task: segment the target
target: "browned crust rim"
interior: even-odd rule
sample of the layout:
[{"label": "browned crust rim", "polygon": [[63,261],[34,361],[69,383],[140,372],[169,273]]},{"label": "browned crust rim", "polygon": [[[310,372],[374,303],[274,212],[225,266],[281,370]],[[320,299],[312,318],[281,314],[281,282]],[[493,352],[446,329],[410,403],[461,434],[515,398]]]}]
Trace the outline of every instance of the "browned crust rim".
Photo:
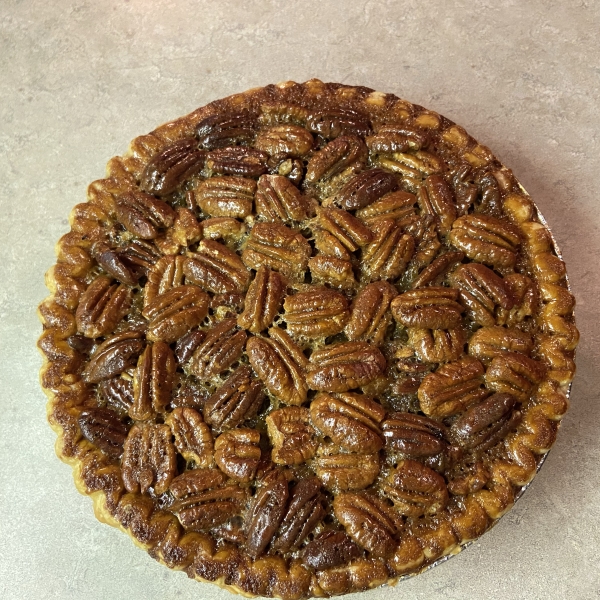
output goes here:
[{"label": "browned crust rim", "polygon": [[[523,234],[525,252],[542,293],[542,304],[538,316],[541,333],[537,338],[537,355],[548,367],[547,376],[524,408],[523,420],[517,431],[505,440],[510,460],[496,460],[492,466],[491,486],[465,496],[461,510],[438,519],[437,526],[419,537],[405,536],[391,559],[360,559],[342,567],[311,573],[296,560],[287,565],[281,557],[264,557],[253,562],[236,551],[217,551],[211,538],[200,533],[185,533],[174,515],[157,509],[140,494],[126,493],[118,467],[80,435],[77,418],[88,391],[76,373],[78,357],[65,340],[76,331],[74,312],[93,264],[84,230],[95,224],[99,228],[114,206],[114,195],[135,187],[148,158],[168,144],[191,134],[197,121],[225,110],[255,108],[267,102],[292,102],[309,108],[319,104],[366,111],[374,122],[385,111],[402,122],[409,120],[437,130],[471,165],[483,165],[493,162],[515,180],[486,147],[477,143],[466,131],[438,114],[390,95],[363,88],[312,80],[302,84],[288,82],[250,90],[214,102],[133,140],[126,155],[109,160],[106,178],[92,183],[88,189],[88,202],[76,206],[70,215],[71,229],[56,245],[57,262],[46,275],[46,283],[52,294],[39,306],[39,316],[45,329],[37,345],[45,359],[39,376],[48,398],[48,420],[57,434],[56,455],[73,467],[75,483],[80,492],[92,497],[97,518],[125,531],[154,558],[173,569],[186,570],[190,577],[213,582],[234,592],[250,596],[261,595],[290,599],[353,592],[391,583],[404,575],[419,572],[440,558],[459,551],[462,545],[480,536],[513,505],[516,493],[529,483],[555,439],[558,423],[568,408],[567,389],[575,373],[574,352],[578,337],[572,314],[574,302],[569,290],[565,266],[537,209],[525,191],[517,184],[503,196],[504,211]],[[552,301],[558,292],[567,304]]]}]

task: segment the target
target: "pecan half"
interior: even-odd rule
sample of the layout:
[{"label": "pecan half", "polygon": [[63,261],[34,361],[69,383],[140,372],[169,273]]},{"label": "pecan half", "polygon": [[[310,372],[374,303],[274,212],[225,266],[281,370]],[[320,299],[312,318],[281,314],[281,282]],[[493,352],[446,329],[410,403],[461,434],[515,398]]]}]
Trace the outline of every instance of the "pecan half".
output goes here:
[{"label": "pecan half", "polygon": [[347,210],[352,210],[361,209],[371,204],[386,194],[397,190],[399,185],[396,176],[382,169],[375,168],[363,172],[356,175],[348,181],[336,196],[335,201],[343,208]]},{"label": "pecan half", "polygon": [[205,338],[206,336],[206,331],[195,329],[190,331],[179,339],[175,347],[175,356],[179,364],[182,365],[186,364],[191,358],[194,352]]},{"label": "pecan half", "polygon": [[266,172],[267,168],[266,164],[268,159],[268,154],[259,150],[253,148],[239,147],[224,147],[209,151],[206,157],[206,167],[211,170],[213,174],[228,175],[234,175],[244,177],[257,177]]},{"label": "pecan half", "polygon": [[455,219],[457,218],[457,211],[452,190],[444,178],[436,173],[428,177],[422,186],[420,186],[417,195],[419,205],[424,213],[432,215],[438,224],[438,228],[441,234],[445,234],[449,232]]},{"label": "pecan half", "polygon": [[414,255],[412,262],[416,269],[420,269],[429,265],[437,255],[441,247],[437,231],[437,227],[434,219],[429,215],[417,217],[409,217],[404,224],[405,232],[413,236],[416,241],[416,246]]},{"label": "pecan half", "polygon": [[360,248],[364,247],[372,241],[374,236],[372,231],[359,220],[347,211],[335,208],[318,208],[316,222],[319,228],[330,233],[350,252],[354,252]]},{"label": "pecan half", "polygon": [[234,217],[243,218],[251,214],[257,185],[254,180],[236,176],[229,176],[225,177],[212,177],[201,182],[195,189],[195,195],[197,203],[204,213],[213,217]]},{"label": "pecan half", "polygon": [[312,134],[304,128],[293,124],[282,124],[269,127],[260,131],[255,140],[254,147],[268,153],[269,155],[284,154],[294,157],[300,157],[306,154],[312,147],[314,142]]},{"label": "pecan half", "polygon": [[459,326],[462,322],[461,314],[464,309],[457,301],[459,295],[458,291],[450,288],[430,286],[406,292],[396,297],[391,304],[391,309],[394,319],[406,327],[417,327],[423,329],[447,329]]},{"label": "pecan half", "polygon": [[238,325],[254,333],[259,333],[271,325],[281,306],[286,286],[285,281],[279,273],[263,265],[258,268],[255,278],[249,286],[244,305],[244,310],[237,319]]},{"label": "pecan half", "polygon": [[175,445],[179,453],[188,461],[193,461],[197,468],[206,468],[211,466],[213,462],[213,441],[210,429],[204,422],[200,413],[193,408],[183,407],[177,407],[168,416],[165,422],[170,427],[175,439]]},{"label": "pecan half", "polygon": [[135,238],[131,240],[129,244],[119,249],[118,253],[120,261],[125,264],[127,268],[133,275],[136,279],[147,274],[156,262],[160,259],[162,255],[155,244]]},{"label": "pecan half", "polygon": [[136,269],[131,268],[129,263],[120,252],[106,243],[102,242],[97,242],[92,246],[91,253],[93,257],[101,268],[109,275],[113,277],[118,281],[124,284],[132,286],[136,285],[140,274]]},{"label": "pecan half", "polygon": [[359,557],[361,553],[357,545],[344,532],[329,530],[320,534],[312,541],[306,545],[302,552],[302,564],[317,571],[327,569],[346,564],[355,558]]},{"label": "pecan half", "polygon": [[271,412],[266,418],[268,433],[273,448],[271,457],[274,463],[284,465],[296,465],[301,464],[310,459],[315,455],[318,445],[315,432],[309,421],[309,411],[305,408],[292,406],[279,409]]},{"label": "pecan half", "polygon": [[535,314],[539,303],[537,287],[533,280],[523,274],[513,273],[506,276],[503,280],[508,293],[512,299],[514,304],[510,310],[506,310],[501,307],[497,310],[497,324],[513,327],[524,321],[526,318]]},{"label": "pecan half", "polygon": [[365,141],[371,152],[378,153],[384,153],[405,152],[408,150],[420,150],[428,145],[429,140],[428,135],[424,132],[407,127],[393,126],[387,125],[377,129],[376,134],[367,137]]},{"label": "pecan half", "polygon": [[307,109],[300,105],[282,102],[268,102],[261,104],[260,110],[261,112],[258,118],[259,122],[264,125],[272,125],[282,123],[293,123],[301,125],[305,125],[309,113]]},{"label": "pecan half", "polygon": [[434,456],[444,451],[448,445],[446,441],[447,430],[444,425],[432,419],[417,414],[396,412],[389,415],[381,425],[387,451],[397,451],[407,456],[418,458]]},{"label": "pecan half", "polygon": [[306,219],[309,206],[308,200],[287,177],[280,175],[262,175],[258,181],[256,196],[256,213],[267,221],[272,222],[280,221],[289,223]]},{"label": "pecan half", "polygon": [[370,134],[371,128],[368,116],[352,110],[346,109],[327,109],[309,113],[306,119],[307,125],[310,131],[318,134],[327,139],[331,139],[336,138],[341,135],[349,135],[364,136]]},{"label": "pecan half", "polygon": [[467,338],[465,330],[461,327],[445,329],[434,329],[408,328],[408,337],[407,346],[414,349],[415,353],[420,360],[430,363],[448,362],[458,359],[463,354],[465,345]]},{"label": "pecan half", "polygon": [[305,183],[310,184],[314,184],[320,181],[326,181],[350,168],[357,170],[361,169],[366,163],[368,155],[368,151],[364,143],[359,137],[344,135],[335,139],[329,143],[321,150],[312,155],[308,163],[305,178]]},{"label": "pecan half", "polygon": [[430,284],[439,285],[443,277],[464,259],[464,253],[459,251],[450,251],[438,257],[421,272],[411,285],[413,289],[426,286]]},{"label": "pecan half", "polygon": [[196,209],[195,202],[195,197],[193,191],[188,191],[185,197],[194,199],[193,205],[193,209],[185,207],[177,207],[175,220],[173,226],[167,230],[166,234],[162,237],[157,238],[155,242],[163,254],[174,255],[178,253],[181,248],[185,248],[199,241],[202,237],[202,225],[196,218],[194,211]]},{"label": "pecan half", "polygon": [[128,433],[127,427],[120,419],[118,414],[113,410],[106,408],[90,408],[82,411],[78,418],[78,423],[82,433],[85,438],[96,446],[111,458],[119,458],[123,452],[123,446]]},{"label": "pecan half", "polygon": [[98,391],[100,395],[112,409],[118,412],[119,416],[123,416],[128,414],[129,409],[133,402],[133,386],[132,381],[118,377],[99,382]]},{"label": "pecan half", "polygon": [[444,418],[461,412],[471,405],[485,398],[490,393],[482,387],[484,382],[484,369],[482,364],[477,360],[470,357],[465,357],[457,361],[451,362],[440,367],[436,372],[426,375],[418,389],[418,396],[421,409],[426,415],[436,418]]},{"label": "pecan half", "polygon": [[509,328],[494,326],[492,327],[483,327],[475,332],[469,341],[468,348],[469,354],[487,364],[496,356],[501,356],[508,352],[518,352],[528,356],[533,348],[533,341],[530,334],[515,328]]},{"label": "pecan half", "polygon": [[403,181],[403,186],[412,192],[417,192],[424,179],[433,174],[441,172],[443,168],[443,162],[435,155],[429,152],[423,150],[419,150],[413,153],[401,152],[394,152],[392,157],[383,156],[379,156],[374,160],[374,164],[395,173],[402,175]]},{"label": "pecan half", "polygon": [[254,116],[248,112],[241,112],[237,114],[217,114],[207,117],[198,123],[196,127],[196,132],[199,142],[202,147],[210,150],[229,146],[251,144],[255,136],[256,120]]},{"label": "pecan half", "polygon": [[372,484],[378,476],[380,468],[378,453],[368,454],[344,453],[334,444],[324,444],[319,447],[315,461],[315,472],[327,489],[336,492],[340,490],[361,490]]},{"label": "pecan half", "polygon": [[308,262],[312,282],[316,284],[329,286],[344,290],[348,290],[356,287],[357,283],[355,279],[353,266],[351,261],[329,256],[318,255],[311,258]]},{"label": "pecan half", "polygon": [[178,286],[184,285],[184,275],[183,268],[186,258],[180,254],[173,256],[166,256],[157,261],[148,273],[148,280],[144,289],[144,307],[146,307],[158,296]]},{"label": "pecan half", "polygon": [[375,222],[379,220],[392,220],[403,224],[407,219],[416,215],[414,206],[418,200],[414,194],[402,191],[397,191],[392,193],[387,194],[378,200],[367,206],[356,211],[355,216],[370,226]]},{"label": "pecan half", "polygon": [[261,451],[259,447],[260,437],[260,432],[254,429],[244,428],[238,428],[227,431],[216,438],[214,445],[215,461],[221,470],[230,477],[242,482],[250,482],[255,476],[261,456]]},{"label": "pecan half", "polygon": [[509,352],[493,358],[486,372],[485,377],[487,387],[497,392],[502,392],[512,394],[521,402],[525,402],[536,385],[542,382],[546,374],[546,369],[543,364],[521,354]]},{"label": "pecan half", "polygon": [[164,493],[169,487],[177,472],[176,451],[171,441],[171,430],[166,424],[136,423],[130,430],[124,445],[124,450],[121,464],[123,481],[128,492],[145,494],[152,486],[156,495]]},{"label": "pecan half", "polygon": [[231,217],[213,217],[202,221],[202,231],[205,239],[215,240],[222,239],[228,242],[237,242],[243,237],[246,232],[246,227],[243,223],[236,219]]},{"label": "pecan half", "polygon": [[175,219],[175,211],[165,202],[147,193],[131,191],[117,197],[116,202],[116,215],[118,220],[132,233],[143,239],[153,239],[159,236],[159,230],[172,226]]}]

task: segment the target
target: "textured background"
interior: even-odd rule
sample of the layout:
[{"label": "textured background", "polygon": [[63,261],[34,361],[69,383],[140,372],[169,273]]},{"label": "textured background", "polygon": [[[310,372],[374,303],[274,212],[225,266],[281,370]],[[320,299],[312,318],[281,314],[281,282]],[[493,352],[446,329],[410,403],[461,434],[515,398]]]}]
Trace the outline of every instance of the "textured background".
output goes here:
[{"label": "textured background", "polygon": [[149,0],[2,0],[0,4],[0,337],[0,598],[106,599],[231,598],[227,592],[196,583],[155,563],[120,532],[95,521],[90,500],[75,492],[69,468],[54,458],[54,434],[45,422],[45,398],[37,383],[41,360],[34,346],[40,330],[34,309],[46,294],[42,276],[54,261],[53,244],[66,231],[69,208],[84,200],[87,183],[103,176],[106,160],[125,151],[130,139],[214,99],[266,83],[312,78],[364,85],[402,96],[448,116],[493,150],[513,170],[540,206],[563,250],[578,303],[577,318],[582,335],[571,407],[545,466],[521,501],[494,529],[465,552],[417,578],[362,595],[361,600],[402,598],[429,599],[600,598],[600,500],[599,383],[598,265],[600,261],[598,177],[600,170],[599,96],[600,78],[600,4],[591,0],[351,1],[258,2]]}]

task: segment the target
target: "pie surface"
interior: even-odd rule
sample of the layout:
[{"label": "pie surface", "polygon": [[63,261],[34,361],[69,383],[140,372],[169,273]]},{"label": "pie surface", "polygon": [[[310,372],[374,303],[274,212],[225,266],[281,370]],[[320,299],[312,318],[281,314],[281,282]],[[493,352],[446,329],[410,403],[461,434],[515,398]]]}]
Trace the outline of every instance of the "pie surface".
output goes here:
[{"label": "pie surface", "polygon": [[126,530],[150,555],[169,567],[245,594],[297,598],[342,594],[372,588],[418,572],[481,535],[511,507],[519,490],[532,480],[568,406],[565,392],[575,373],[574,352],[578,338],[564,264],[537,209],[509,169],[462,128],[438,114],[386,93],[314,80],[263,87],[219,100],[134,140],[126,155],[109,160],[106,177],[89,185],[88,200],[71,212],[71,229],[57,244],[57,263],[46,275],[51,294],[38,309],[45,329],[38,344],[45,358],[40,380],[49,397],[48,418],[58,435],[57,455],[73,467],[77,489],[93,498],[97,518]]}]

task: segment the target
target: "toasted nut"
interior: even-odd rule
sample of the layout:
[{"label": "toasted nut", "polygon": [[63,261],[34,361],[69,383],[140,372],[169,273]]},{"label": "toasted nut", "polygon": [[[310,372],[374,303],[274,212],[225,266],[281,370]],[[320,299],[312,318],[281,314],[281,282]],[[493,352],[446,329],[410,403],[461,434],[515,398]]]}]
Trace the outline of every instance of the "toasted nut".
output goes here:
[{"label": "toasted nut", "polygon": [[424,213],[432,215],[436,219],[440,233],[445,234],[449,232],[454,221],[457,217],[457,211],[452,191],[444,178],[436,173],[428,177],[418,191],[417,196],[420,206]]},{"label": "toasted nut", "polygon": [[199,183],[195,191],[196,200],[203,212],[214,217],[233,217],[244,218],[252,213],[254,196],[257,186],[255,180],[234,176],[226,177],[212,177]]},{"label": "toasted nut", "polygon": [[260,434],[257,430],[245,428],[237,428],[223,433],[214,442],[215,460],[220,469],[230,477],[243,482],[251,481],[255,476],[261,456],[261,451],[258,445],[260,440]]},{"label": "toasted nut", "polygon": [[183,266],[185,261],[185,257],[180,255],[174,256],[166,256],[157,261],[148,273],[148,280],[144,290],[144,307],[146,307],[158,296],[176,287],[184,284],[184,277]]},{"label": "toasted nut", "polygon": [[171,429],[175,438],[175,445],[179,453],[188,461],[194,461],[197,468],[206,468],[211,466],[213,462],[213,441],[210,429],[204,422],[200,413],[192,408],[177,407],[168,416],[165,422]]},{"label": "toasted nut", "polygon": [[272,323],[274,318],[279,311],[285,292],[285,281],[280,274],[263,265],[258,268],[256,276],[250,286],[246,295],[243,313],[237,319],[238,325],[254,333],[258,333],[269,327]]},{"label": "toasted nut", "polygon": [[538,306],[538,292],[537,287],[533,281],[527,276],[518,273],[514,273],[504,277],[504,283],[508,293],[512,299],[514,304],[510,310],[500,307],[497,312],[497,324],[513,327],[522,322],[527,318],[535,314]]},{"label": "toasted nut", "polygon": [[406,127],[392,126],[387,125],[377,129],[376,134],[367,137],[365,141],[370,151],[374,153],[384,153],[405,152],[409,150],[420,150],[428,145],[429,140],[427,133]]},{"label": "toasted nut", "polygon": [[271,412],[266,418],[269,437],[273,446],[272,459],[276,464],[291,465],[301,464],[310,459],[315,455],[318,445],[315,432],[309,421],[309,409],[298,407],[286,407]]},{"label": "toasted nut", "polygon": [[334,208],[318,208],[316,221],[320,229],[327,231],[333,235],[349,252],[353,252],[370,243],[374,237],[372,231],[359,220],[347,211]]},{"label": "toasted nut", "polygon": [[446,329],[431,329],[409,328],[407,345],[414,350],[418,358],[425,362],[431,363],[448,362],[460,358],[464,351],[464,346],[467,340],[465,330],[461,327]]},{"label": "toasted nut", "polygon": [[268,159],[268,154],[259,150],[253,148],[239,147],[224,147],[211,150],[206,156],[206,167],[215,174],[226,175],[232,175],[244,177],[257,177],[266,172],[267,168],[266,163]]},{"label": "toasted nut", "polygon": [[263,175],[259,178],[256,196],[256,213],[268,221],[273,222],[281,221],[289,223],[306,219],[309,206],[308,200],[287,177],[280,175]]},{"label": "toasted nut", "polygon": [[85,438],[94,444],[107,455],[112,458],[119,458],[123,452],[123,446],[127,436],[128,432],[127,428],[121,420],[116,412],[107,408],[90,408],[82,411],[78,419],[78,423],[82,433]]},{"label": "toasted nut", "polygon": [[398,179],[390,173],[381,169],[372,169],[358,174],[348,181],[336,196],[336,202],[343,208],[347,210],[352,210],[361,209],[371,204],[386,194],[395,191],[398,187]]},{"label": "toasted nut", "polygon": [[319,447],[315,465],[316,473],[327,489],[336,492],[342,490],[361,490],[372,484],[378,475],[380,469],[378,453],[368,454],[344,453],[334,444],[324,444]]},{"label": "toasted nut", "polygon": [[320,534],[303,549],[302,556],[302,563],[308,567],[318,571],[328,569],[348,563],[353,559],[360,557],[360,551],[357,545],[343,532],[339,531],[328,530]]},{"label": "toasted nut", "polygon": [[155,239],[159,234],[159,230],[173,225],[176,213],[167,203],[143,192],[128,192],[116,199],[116,215],[118,220],[131,232],[143,239]]},{"label": "toasted nut", "polygon": [[311,275],[312,282],[316,284],[326,285],[340,289],[345,290],[353,289],[357,285],[352,264],[349,260],[342,259],[331,256],[327,256],[317,255],[308,260],[308,264]]},{"label": "toasted nut", "polygon": [[346,135],[342,135],[331,142],[321,150],[315,153],[309,160],[305,177],[306,184],[314,184],[320,181],[326,181],[339,174],[348,168],[354,168],[356,171],[363,167],[366,163],[368,151],[362,140],[358,137]]},{"label": "toasted nut", "polygon": [[446,438],[447,430],[443,424],[426,417],[410,413],[403,413],[397,412],[389,415],[382,424],[382,432],[388,451],[398,451],[405,455],[417,458],[434,456],[445,450],[447,446]]},{"label": "toasted nut", "polygon": [[456,327],[462,323],[461,314],[464,309],[456,300],[458,299],[458,291],[450,288],[432,286],[409,291],[396,297],[391,304],[391,309],[394,319],[406,327],[416,327],[426,329],[447,329]]},{"label": "toasted nut", "polygon": [[378,200],[367,206],[356,211],[355,215],[366,224],[370,225],[379,220],[392,220],[402,223],[410,217],[416,216],[414,204],[415,206],[417,199],[414,194],[401,191],[397,191],[387,194]]},{"label": "toasted nut", "polygon": [[137,358],[144,348],[145,344],[139,331],[126,331],[107,338],[96,350],[87,366],[82,374],[82,378],[89,383],[97,383],[103,380],[109,379],[121,373],[137,362]]},{"label": "toasted nut", "polygon": [[494,391],[512,394],[521,402],[526,402],[534,386],[542,382],[546,374],[546,369],[543,364],[518,353],[507,352],[502,355],[493,358],[486,372],[485,377],[487,386]]},{"label": "toasted nut", "polygon": [[254,141],[256,123],[255,119],[249,112],[242,112],[235,114],[217,114],[207,117],[198,123],[196,130],[196,134],[200,144],[203,148],[210,149],[232,146],[239,144],[250,144]]},{"label": "toasted nut", "polygon": [[411,286],[414,289],[426,286],[430,284],[439,285],[443,277],[459,263],[464,259],[464,252],[458,252],[450,251],[438,257],[420,273],[418,277],[413,282]]},{"label": "toasted nut", "polygon": [[352,110],[344,109],[330,109],[310,113],[306,118],[306,122],[309,129],[327,139],[331,139],[347,135],[365,136],[370,132],[371,128],[368,116]]},{"label": "toasted nut", "polygon": [[518,352],[527,355],[529,355],[533,347],[533,342],[530,334],[515,328],[508,328],[493,326],[491,327],[483,327],[475,332],[469,341],[468,350],[469,354],[477,358],[487,365],[495,356],[500,356],[508,352]]},{"label": "toasted nut", "polygon": [[310,132],[304,128],[297,125],[289,124],[284,124],[280,125],[275,125],[259,132],[254,143],[254,147],[258,149],[266,152],[270,155],[283,154],[295,157],[300,157],[306,154],[313,146],[313,137]]}]

